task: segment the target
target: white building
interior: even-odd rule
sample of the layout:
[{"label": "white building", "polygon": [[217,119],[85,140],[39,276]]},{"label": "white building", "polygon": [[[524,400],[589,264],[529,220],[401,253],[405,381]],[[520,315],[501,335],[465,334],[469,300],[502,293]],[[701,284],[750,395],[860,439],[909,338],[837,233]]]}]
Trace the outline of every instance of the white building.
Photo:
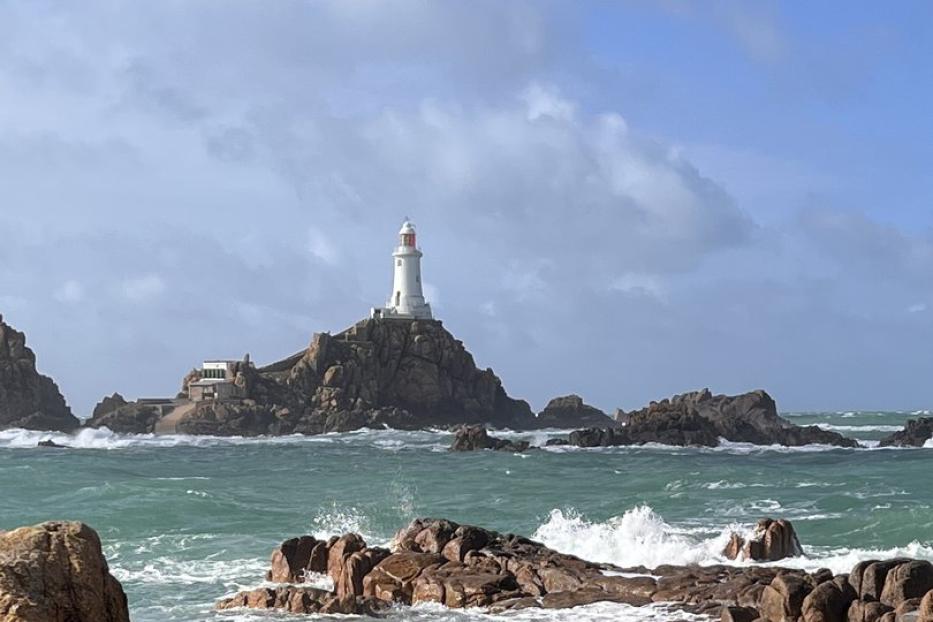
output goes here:
[{"label": "white building", "polygon": [[421,270],[422,251],[418,250],[414,225],[406,219],[399,232],[399,244],[393,253],[394,271],[393,290],[384,308],[372,308],[371,317],[376,318],[429,319],[433,318],[430,306],[425,300],[422,289]]},{"label": "white building", "polygon": [[[188,385],[188,397],[192,401],[237,399],[243,397],[241,388],[235,384],[237,369],[240,361],[224,360],[204,361],[197,380],[191,381]],[[249,364],[248,354],[245,363]]]}]

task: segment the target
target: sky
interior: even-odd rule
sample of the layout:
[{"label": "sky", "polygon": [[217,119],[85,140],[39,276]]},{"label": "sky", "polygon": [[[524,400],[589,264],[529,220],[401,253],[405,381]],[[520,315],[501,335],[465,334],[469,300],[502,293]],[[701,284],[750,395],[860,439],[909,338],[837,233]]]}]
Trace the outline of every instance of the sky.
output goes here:
[{"label": "sky", "polygon": [[480,367],[493,367],[509,393],[541,409],[551,397],[572,393],[609,412],[701,387],[728,394],[766,388],[784,411],[933,408],[933,76],[933,6],[924,2],[764,2],[282,1],[197,0],[156,2],[0,0],[0,314],[26,334],[42,372],[54,376],[78,416],[87,416],[101,396],[117,391],[130,398],[173,395],[186,372],[206,358],[240,358],[267,363],[304,349],[315,331],[339,332],[385,302],[392,284],[391,253],[401,221],[410,216],[418,227],[426,292],[437,316],[471,351]]}]

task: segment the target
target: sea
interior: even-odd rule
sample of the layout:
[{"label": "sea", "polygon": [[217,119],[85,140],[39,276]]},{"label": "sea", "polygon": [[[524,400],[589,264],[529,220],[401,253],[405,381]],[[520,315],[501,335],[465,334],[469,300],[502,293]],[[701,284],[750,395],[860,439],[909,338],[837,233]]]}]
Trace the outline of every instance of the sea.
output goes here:
[{"label": "sea", "polygon": [[[128,435],[86,429],[75,435],[18,430],[0,431],[0,530],[56,519],[85,521],[99,532],[113,574],[123,583],[134,622],[249,622],[331,618],[327,616],[297,616],[242,610],[216,612],[214,602],[239,590],[263,586],[271,550],[284,539],[305,534],[324,537],[354,530],[374,545],[387,545],[395,531],[417,517],[437,517],[530,536],[559,551],[621,566],[725,563],[721,553],[731,531],[748,532],[759,517],[787,518],[795,524],[807,556],[779,562],[789,566],[846,572],[860,559],[904,556],[933,560],[933,448],[881,449],[876,442],[922,412],[837,412],[784,414],[796,424],[817,424],[863,441],[865,449],[761,447],[727,442],[714,449],[661,446],[586,449],[543,446],[547,440],[568,431],[498,432],[498,436],[527,439],[542,449],[520,454],[487,451],[448,453],[453,434],[443,431],[362,430],[352,433],[270,438]],[[397,607],[388,614],[389,620],[476,622],[480,620],[603,621],[701,619],[664,610],[603,603],[566,611],[529,610],[496,616],[483,611],[455,611],[436,606]],[[36,448],[37,441],[50,438],[70,449]]]}]

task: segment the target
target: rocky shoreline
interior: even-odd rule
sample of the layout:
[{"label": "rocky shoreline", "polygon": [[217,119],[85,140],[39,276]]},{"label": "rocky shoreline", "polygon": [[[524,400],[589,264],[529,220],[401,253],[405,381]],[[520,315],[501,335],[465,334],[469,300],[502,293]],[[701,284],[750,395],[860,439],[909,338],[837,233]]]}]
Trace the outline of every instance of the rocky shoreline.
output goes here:
[{"label": "rocky shoreline", "polygon": [[[599,564],[561,553],[526,538],[439,519],[417,519],[397,533],[389,548],[371,547],[357,534],[346,534],[323,541],[307,535],[285,541],[274,550],[266,580],[280,585],[241,592],[217,602],[218,609],[277,609],[293,613],[336,613],[378,616],[390,606],[436,603],[452,608],[482,607],[494,613],[531,608],[568,608],[600,602],[624,603],[636,607],[651,606],[694,613],[736,622],[839,621],[865,622],[905,620],[933,622],[933,565],[923,560],[900,559],[859,561],[849,574],[834,575],[830,570],[806,571],[769,565],[660,566],[656,568],[621,568],[608,564]],[[785,521],[763,520],[750,542],[735,535],[724,555],[769,560],[803,554],[791,524]],[[331,591],[301,584],[323,575],[333,583]]]}]

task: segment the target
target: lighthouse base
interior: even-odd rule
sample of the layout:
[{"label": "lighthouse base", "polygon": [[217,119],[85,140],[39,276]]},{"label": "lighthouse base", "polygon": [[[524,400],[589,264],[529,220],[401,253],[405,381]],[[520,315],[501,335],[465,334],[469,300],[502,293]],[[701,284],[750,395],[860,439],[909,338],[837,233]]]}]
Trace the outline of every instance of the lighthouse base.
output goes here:
[{"label": "lighthouse base", "polygon": [[433,319],[433,315],[430,305],[427,303],[416,308],[403,310],[392,307],[372,308],[369,316],[373,319],[404,319],[408,320],[415,319]]}]

